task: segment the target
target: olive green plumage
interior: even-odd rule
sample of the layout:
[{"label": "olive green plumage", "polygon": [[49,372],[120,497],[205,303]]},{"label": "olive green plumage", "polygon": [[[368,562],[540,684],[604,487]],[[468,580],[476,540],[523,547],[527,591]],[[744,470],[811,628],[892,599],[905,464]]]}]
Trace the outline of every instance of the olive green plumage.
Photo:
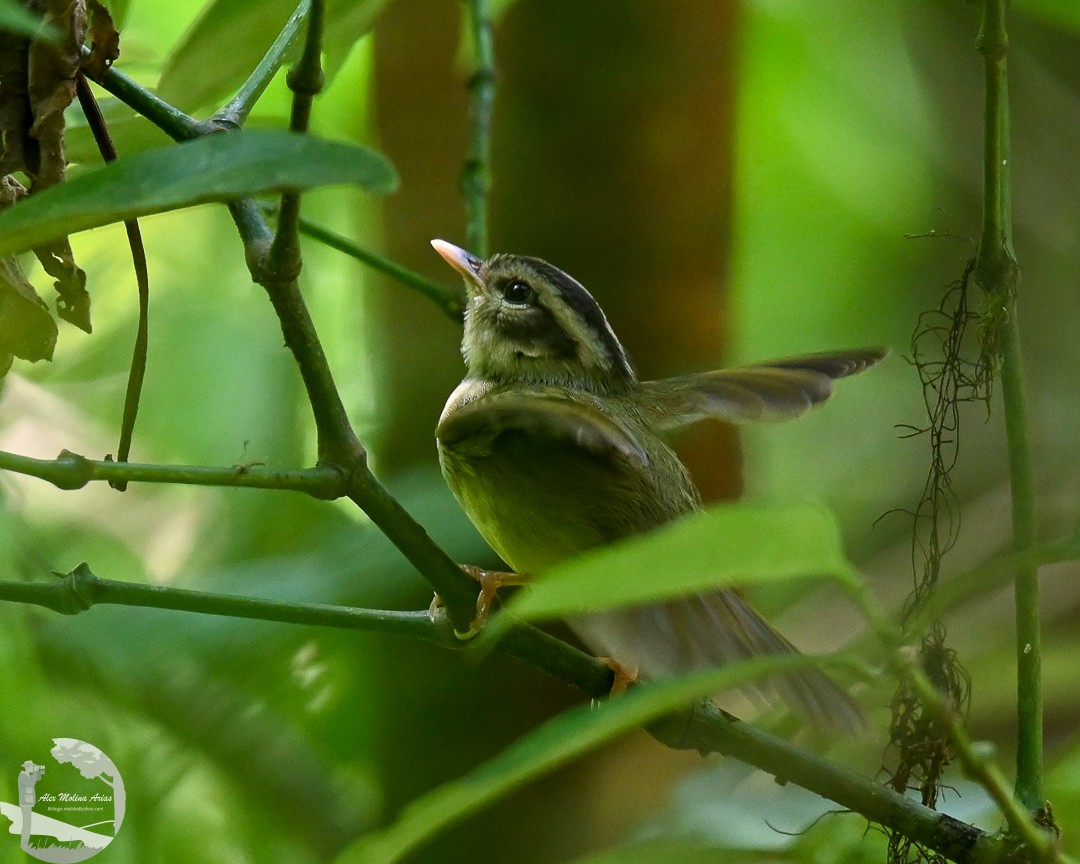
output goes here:
[{"label": "olive green plumage", "polygon": [[[651,529],[699,508],[701,500],[688,472],[658,432],[710,417],[734,423],[797,417],[831,395],[831,380],[859,372],[880,360],[886,352],[872,349],[812,355],[737,369],[723,370],[641,383],[598,304],[578,282],[543,260],[523,256],[496,255],[486,261],[439,239],[432,245],[464,278],[468,295],[462,348],[469,374],[448,399],[437,428],[440,463],[450,488],[473,523],[506,563],[519,573],[535,573],[583,550]],[[726,590],[653,605],[578,617],[568,623],[591,649],[651,678],[743,657],[796,650],[735,591]],[[820,672],[785,675],[775,687],[794,707],[819,721],[850,728],[857,723],[858,712],[845,693]]]}]

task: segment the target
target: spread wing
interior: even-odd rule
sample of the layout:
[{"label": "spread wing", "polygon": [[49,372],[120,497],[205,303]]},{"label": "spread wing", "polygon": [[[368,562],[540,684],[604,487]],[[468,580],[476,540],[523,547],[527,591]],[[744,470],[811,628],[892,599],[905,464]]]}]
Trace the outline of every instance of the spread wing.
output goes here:
[{"label": "spread wing", "polygon": [[645,465],[649,462],[647,453],[625,425],[597,407],[556,390],[515,389],[501,392],[489,392],[471,401],[464,402],[445,413],[436,430],[437,438],[444,447],[480,452],[491,445],[495,438],[509,430],[516,430],[542,439],[567,441],[589,452],[605,456],[618,456]]},{"label": "spread wing", "polygon": [[859,373],[880,361],[887,353],[886,349],[874,348],[807,355],[744,367],[719,370],[641,383],[648,397],[646,406],[654,429],[668,429],[710,418],[736,423],[783,420],[798,417],[831,395],[833,380]]}]

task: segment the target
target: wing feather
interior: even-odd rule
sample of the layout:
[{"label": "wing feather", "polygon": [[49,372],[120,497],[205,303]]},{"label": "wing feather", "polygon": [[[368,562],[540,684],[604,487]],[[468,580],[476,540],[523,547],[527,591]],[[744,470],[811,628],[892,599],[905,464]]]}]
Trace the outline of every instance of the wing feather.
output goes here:
[{"label": "wing feather", "polygon": [[833,380],[862,372],[882,359],[888,351],[875,348],[806,355],[749,366],[694,374],[656,381],[641,382],[646,395],[646,408],[654,429],[668,429],[710,418],[736,423],[785,420],[799,417],[831,395]]},{"label": "wing feather", "polygon": [[554,390],[516,389],[498,392],[488,392],[479,398],[463,403],[444,413],[435,434],[444,447],[466,446],[471,449],[481,449],[489,445],[494,438],[511,428],[540,437],[566,440],[587,451],[606,456],[617,454],[646,466],[649,461],[647,453],[630,430],[621,422],[594,405]]}]

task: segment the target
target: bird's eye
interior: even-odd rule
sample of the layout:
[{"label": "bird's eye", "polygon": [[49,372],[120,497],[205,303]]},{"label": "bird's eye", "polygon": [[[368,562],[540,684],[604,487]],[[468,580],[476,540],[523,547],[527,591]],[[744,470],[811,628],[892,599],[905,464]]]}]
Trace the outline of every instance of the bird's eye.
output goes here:
[{"label": "bird's eye", "polygon": [[526,282],[521,280],[513,280],[506,283],[502,289],[502,293],[503,299],[509,303],[517,305],[527,305],[532,302],[534,294],[533,288]]}]

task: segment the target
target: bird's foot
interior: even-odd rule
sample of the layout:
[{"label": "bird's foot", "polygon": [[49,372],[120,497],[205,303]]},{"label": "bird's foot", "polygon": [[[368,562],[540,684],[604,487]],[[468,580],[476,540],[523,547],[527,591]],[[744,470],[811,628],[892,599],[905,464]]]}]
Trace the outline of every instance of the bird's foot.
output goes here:
[{"label": "bird's foot", "polygon": [[598,659],[612,670],[614,674],[613,682],[609,693],[609,697],[617,696],[625,691],[629,686],[638,680],[638,671],[636,666],[624,666],[611,657],[598,657]]},{"label": "bird's foot", "polygon": [[[486,624],[492,608],[497,591],[504,586],[515,586],[524,584],[525,578],[522,574],[504,571],[489,571],[476,566],[463,564],[459,565],[464,572],[479,583],[480,589],[476,603],[476,615],[465,632],[455,629],[454,634],[461,640],[469,640],[481,631]],[[442,605],[442,600],[437,593],[433,599],[428,611],[429,618],[434,621],[438,615]]]}]

